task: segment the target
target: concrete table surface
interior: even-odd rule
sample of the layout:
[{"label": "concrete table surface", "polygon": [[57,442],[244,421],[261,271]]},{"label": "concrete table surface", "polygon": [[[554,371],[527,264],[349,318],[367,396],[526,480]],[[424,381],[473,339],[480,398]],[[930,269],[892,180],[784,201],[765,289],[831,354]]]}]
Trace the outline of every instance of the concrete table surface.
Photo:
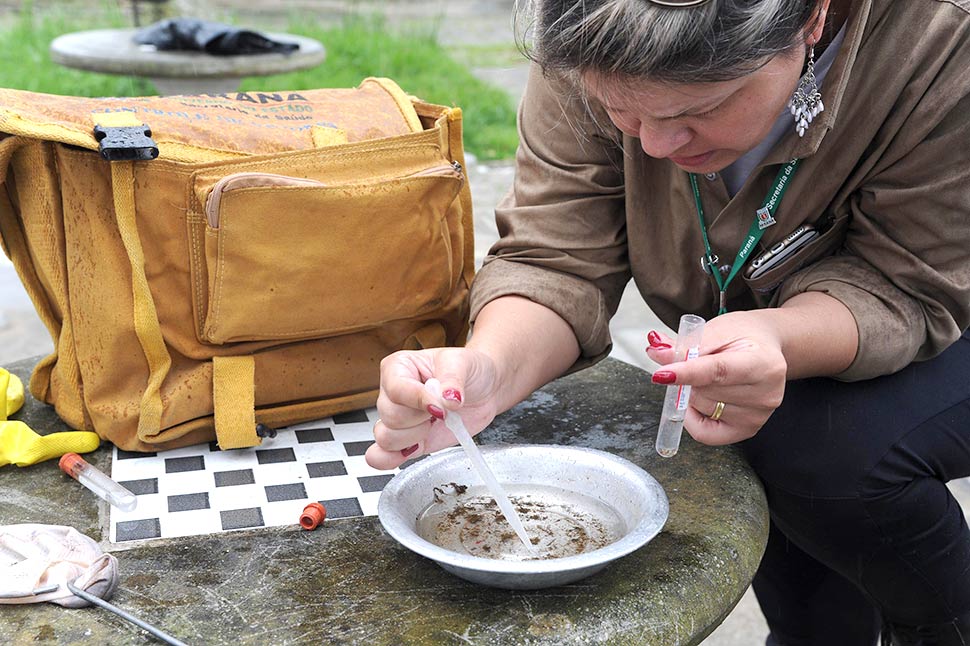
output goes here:
[{"label": "concrete table surface", "polygon": [[[567,586],[534,591],[507,591],[474,586],[400,546],[383,531],[377,517],[332,520],[310,533],[295,526],[249,530],[123,546],[106,543],[107,509],[92,494],[59,472],[54,460],[27,468],[0,467],[0,524],[39,523],[70,525],[99,541],[120,560],[121,582],[111,602],[189,644],[428,644],[604,644],[697,645],[732,610],[753,577],[767,539],[768,513],[761,485],[733,447],[704,447],[685,437],[679,455],[668,460],[656,456],[653,445],[662,403],[662,388],[650,384],[647,372],[610,358],[594,367],[553,382],[498,419],[478,438],[481,443],[539,443],[589,446],[627,457],[657,478],[670,498],[670,517],[663,531],[650,543],[589,578]],[[50,604],[0,606],[0,643],[145,644],[153,641],[134,626],[99,608],[67,609]],[[41,433],[65,429],[50,408],[31,400],[17,416]],[[102,470],[110,471],[110,447],[106,445],[86,457]],[[9,369],[26,380],[36,358],[12,364]]]},{"label": "concrete table surface", "polygon": [[267,37],[282,42],[298,43],[300,49],[288,54],[272,53],[232,56],[215,56],[203,52],[183,51],[160,51],[136,44],[132,39],[137,29],[104,29],[68,33],[54,39],[50,46],[51,57],[54,62],[68,67],[95,72],[143,77],[150,79],[162,95],[235,92],[242,77],[270,75],[311,68],[323,62],[325,55],[324,45],[313,39],[292,34],[267,33]]}]

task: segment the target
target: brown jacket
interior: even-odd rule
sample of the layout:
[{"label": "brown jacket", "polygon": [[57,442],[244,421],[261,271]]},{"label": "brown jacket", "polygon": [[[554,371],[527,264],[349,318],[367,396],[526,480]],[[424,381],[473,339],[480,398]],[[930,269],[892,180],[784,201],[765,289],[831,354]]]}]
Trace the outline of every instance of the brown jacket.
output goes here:
[{"label": "brown jacket", "polygon": [[[730,311],[777,305],[798,293],[811,290],[826,292],[846,304],[855,316],[860,336],[858,355],[840,379],[859,380],[893,372],[916,360],[930,359],[951,344],[970,323],[970,0],[859,0],[848,20],[846,37],[822,90],[825,108],[801,140],[792,129],[731,200],[719,174],[699,178],[712,249],[723,259],[732,261],[781,164],[794,157],[804,159],[776,214],[777,225],[768,228],[753,258],[803,223],[812,223],[828,231],[798,255],[751,282],[739,274],[727,290]],[[684,311],[710,317],[717,312],[717,287],[698,261],[704,251],[688,176],[668,161],[644,155],[637,139],[620,134],[596,104],[587,112],[574,92],[551,82],[534,69],[520,108],[520,138],[515,185],[496,212],[500,237],[473,285],[473,317],[486,302],[507,293],[521,295],[552,308],[571,324],[583,351],[578,368],[604,357],[610,348],[608,321],[631,274],[648,306],[673,329]]]}]

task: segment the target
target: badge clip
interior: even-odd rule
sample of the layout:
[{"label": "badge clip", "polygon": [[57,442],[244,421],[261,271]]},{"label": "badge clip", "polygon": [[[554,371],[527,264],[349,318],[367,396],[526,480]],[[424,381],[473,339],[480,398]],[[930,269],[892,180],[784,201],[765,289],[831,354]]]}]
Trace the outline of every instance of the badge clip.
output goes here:
[{"label": "badge clip", "polygon": [[776,224],[776,220],[772,217],[771,212],[767,207],[763,207],[757,210],[758,225],[760,230],[764,230]]}]

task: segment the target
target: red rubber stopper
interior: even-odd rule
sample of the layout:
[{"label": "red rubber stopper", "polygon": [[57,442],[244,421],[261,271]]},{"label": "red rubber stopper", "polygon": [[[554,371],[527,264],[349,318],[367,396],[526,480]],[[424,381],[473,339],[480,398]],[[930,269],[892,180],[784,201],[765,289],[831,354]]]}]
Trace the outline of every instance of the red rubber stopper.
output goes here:
[{"label": "red rubber stopper", "polygon": [[314,530],[326,519],[326,508],[318,502],[314,502],[307,505],[304,509],[299,522],[301,526],[304,530]]},{"label": "red rubber stopper", "polygon": [[60,469],[66,474],[76,479],[80,471],[83,470],[87,463],[81,456],[76,453],[71,452],[63,455],[60,459],[58,464]]}]

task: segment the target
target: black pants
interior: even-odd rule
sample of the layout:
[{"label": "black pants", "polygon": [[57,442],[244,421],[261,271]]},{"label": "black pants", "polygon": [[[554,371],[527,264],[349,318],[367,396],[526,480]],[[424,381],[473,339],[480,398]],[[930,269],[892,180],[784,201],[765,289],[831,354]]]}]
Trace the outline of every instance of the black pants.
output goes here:
[{"label": "black pants", "polygon": [[897,374],[863,382],[845,383],[829,379],[812,379],[789,382],[783,403],[758,435],[742,444],[745,455],[765,485],[772,521],[769,545],[753,584],[770,629],[773,641],[782,645],[871,646],[877,641],[882,619],[909,625],[939,623],[970,612],[970,532],[961,510],[944,483],[970,475],[970,334],[966,334],[936,359],[913,364]]}]

